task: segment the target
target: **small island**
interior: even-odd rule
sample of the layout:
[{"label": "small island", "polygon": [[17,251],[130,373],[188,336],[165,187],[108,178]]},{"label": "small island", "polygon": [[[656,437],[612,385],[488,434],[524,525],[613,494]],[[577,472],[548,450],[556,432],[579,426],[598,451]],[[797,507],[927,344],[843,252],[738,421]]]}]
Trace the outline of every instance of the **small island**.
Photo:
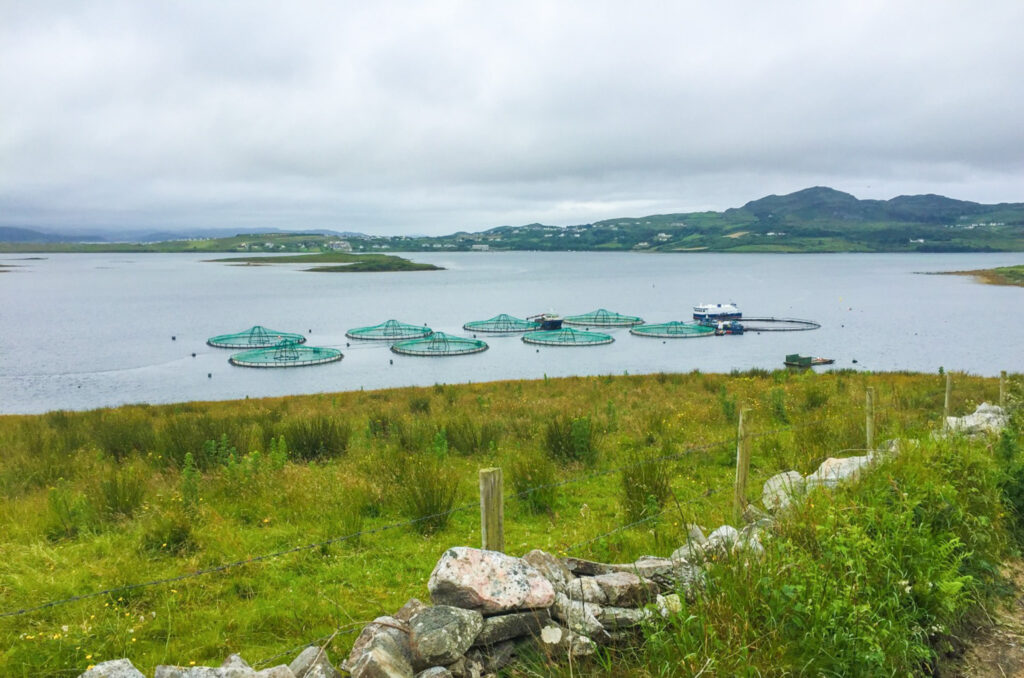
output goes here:
[{"label": "small island", "polygon": [[290,255],[234,257],[206,260],[210,262],[238,265],[303,264],[326,264],[303,269],[312,272],[390,272],[444,270],[443,268],[430,264],[413,262],[397,256],[378,254],[368,254],[358,255],[341,252],[325,252],[321,253]]},{"label": "small island", "polygon": [[972,276],[977,280],[985,284],[997,285],[1016,286],[1024,287],[1024,265],[1016,265],[1018,266],[999,267],[999,268],[949,272],[946,274],[953,275],[959,275]]}]

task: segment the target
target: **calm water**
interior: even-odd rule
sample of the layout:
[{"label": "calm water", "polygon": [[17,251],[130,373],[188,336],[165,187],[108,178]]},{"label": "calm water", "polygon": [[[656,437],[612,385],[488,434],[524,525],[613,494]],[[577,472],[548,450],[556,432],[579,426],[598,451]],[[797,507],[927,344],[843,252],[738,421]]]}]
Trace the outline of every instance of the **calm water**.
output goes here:
[{"label": "calm water", "polygon": [[[0,276],[0,413],[36,413],[58,408],[82,409],[136,402],[160,403],[551,376],[780,367],[784,354],[795,352],[834,357],[838,368],[936,371],[939,366],[985,375],[1024,370],[1024,288],[979,285],[964,277],[916,275],[920,271],[962,270],[1022,263],[1021,254],[949,255],[665,255],[621,253],[429,253],[410,256],[448,268],[441,272],[347,274],[306,273],[299,266],[247,267],[202,262],[205,255],[50,255],[41,261],[0,254],[0,263],[19,266]],[[615,343],[603,347],[539,348],[523,344],[518,337],[486,337],[492,348],[482,354],[449,358],[419,358],[394,355],[383,345],[359,343],[346,348],[345,330],[393,318],[459,334],[463,323],[505,312],[519,316],[551,310],[567,315],[605,308],[659,322],[689,319],[694,303],[735,301],[747,315],[793,316],[822,322],[822,330],[667,341],[634,337],[614,329]],[[255,324],[308,334],[309,345],[342,347],[345,360],[330,365],[278,370],[245,369],[228,365],[229,351],[205,346],[207,336],[245,330]]]}]

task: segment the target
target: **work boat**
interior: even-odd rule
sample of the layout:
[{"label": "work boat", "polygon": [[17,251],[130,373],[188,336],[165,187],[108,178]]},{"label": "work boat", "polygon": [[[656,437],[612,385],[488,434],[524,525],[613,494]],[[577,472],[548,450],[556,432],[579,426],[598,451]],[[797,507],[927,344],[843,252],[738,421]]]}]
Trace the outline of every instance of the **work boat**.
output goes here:
[{"label": "work boat", "polygon": [[700,321],[709,320],[713,321],[738,320],[742,318],[742,314],[736,305],[732,303],[726,304],[702,304],[693,307],[693,319]]},{"label": "work boat", "polygon": [[561,329],[563,321],[562,317],[553,313],[543,313],[527,317],[527,320],[539,323],[538,329],[544,331],[548,331]]}]

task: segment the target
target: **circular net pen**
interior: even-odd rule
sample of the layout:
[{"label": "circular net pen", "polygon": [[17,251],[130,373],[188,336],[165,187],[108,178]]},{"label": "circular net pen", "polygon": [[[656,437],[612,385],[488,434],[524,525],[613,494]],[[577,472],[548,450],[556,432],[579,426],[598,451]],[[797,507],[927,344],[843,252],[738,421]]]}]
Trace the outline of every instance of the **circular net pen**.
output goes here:
[{"label": "circular net pen", "polygon": [[430,335],[434,332],[429,327],[407,324],[392,319],[378,325],[350,329],[346,332],[346,336],[353,339],[385,341],[396,341],[422,338]]},{"label": "circular net pen", "polygon": [[564,319],[564,323],[568,325],[592,327],[631,327],[637,325],[643,324],[644,320],[640,317],[620,314],[601,308],[586,314],[569,316]]},{"label": "circular net pen", "polygon": [[273,349],[259,349],[247,351],[233,355],[229,359],[230,363],[237,366],[263,368],[278,368],[307,366],[323,364],[341,360],[343,356],[340,350],[331,348],[300,346],[288,341],[283,341]]},{"label": "circular net pen", "polygon": [[580,330],[569,328],[564,328],[559,330],[541,331],[531,332],[524,335],[522,340],[527,343],[532,344],[554,346],[593,346],[613,343],[614,338],[607,334]]},{"label": "circular net pen", "polygon": [[631,328],[630,333],[637,336],[655,338],[669,338],[673,339],[684,338],[694,338],[714,336],[715,327],[676,321],[666,323],[645,325]]},{"label": "circular net pen", "polygon": [[405,355],[431,357],[444,357],[479,353],[487,350],[488,344],[482,340],[453,336],[440,332],[435,332],[428,337],[398,342],[391,346],[391,350],[395,353]]},{"label": "circular net pen", "polygon": [[275,347],[285,341],[294,344],[303,344],[306,340],[302,334],[282,332],[257,325],[247,330],[233,334],[218,335],[208,339],[207,344],[213,347],[226,348],[266,348]]},{"label": "circular net pen", "polygon": [[822,326],[815,321],[791,318],[761,317],[757,318],[749,317],[741,320],[745,332],[782,332],[805,331],[818,329]]},{"label": "circular net pen", "polygon": [[539,329],[540,323],[515,317],[503,313],[486,320],[475,321],[471,321],[464,324],[463,329],[474,332],[497,333],[511,333],[524,332]]}]

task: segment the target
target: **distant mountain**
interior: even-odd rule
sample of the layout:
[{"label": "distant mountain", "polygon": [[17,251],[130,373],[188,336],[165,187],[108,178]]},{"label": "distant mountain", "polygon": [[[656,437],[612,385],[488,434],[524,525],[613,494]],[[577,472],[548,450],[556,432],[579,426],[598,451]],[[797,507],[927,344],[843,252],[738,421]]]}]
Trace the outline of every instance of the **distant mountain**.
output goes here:
[{"label": "distant mountain", "polygon": [[104,242],[104,238],[98,235],[78,234],[47,233],[30,229],[13,227],[6,227],[0,226],[0,242],[33,242],[46,243],[69,242]]}]

